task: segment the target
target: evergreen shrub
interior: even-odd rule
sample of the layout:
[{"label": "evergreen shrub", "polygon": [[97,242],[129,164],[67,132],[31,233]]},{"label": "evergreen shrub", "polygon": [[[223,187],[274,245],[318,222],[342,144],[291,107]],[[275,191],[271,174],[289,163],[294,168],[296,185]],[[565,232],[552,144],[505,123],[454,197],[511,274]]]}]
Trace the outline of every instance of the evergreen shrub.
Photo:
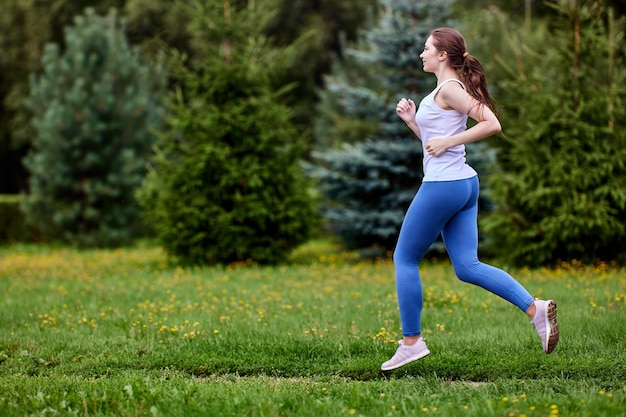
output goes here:
[{"label": "evergreen shrub", "polygon": [[270,89],[266,69],[238,61],[227,63],[218,60],[198,71],[182,65],[173,73],[178,87],[171,101],[171,116],[157,148],[154,165],[139,195],[149,222],[154,226],[159,240],[170,254],[185,262],[193,264],[233,263],[251,260],[264,265],[285,261],[292,248],[307,240],[315,226],[316,218],[309,186],[299,164],[303,151],[299,134],[292,123],[290,110],[280,103],[280,97]]},{"label": "evergreen shrub", "polygon": [[158,127],[163,116],[163,108],[160,102],[164,88],[165,76],[159,68],[142,63],[138,51],[129,45],[124,33],[122,23],[113,10],[107,17],[98,16],[93,10],[87,10],[86,14],[76,17],[74,26],[65,28],[65,47],[63,52],[58,44],[47,44],[43,58],[43,72],[31,79],[31,92],[28,103],[33,113],[33,123],[36,133],[31,150],[24,162],[30,173],[30,193],[24,201],[23,208],[28,220],[39,227],[48,236],[85,246],[109,246],[122,244],[132,239],[137,231],[139,209],[133,194],[145,175],[146,157],[155,139],[153,130]]},{"label": "evergreen shrub", "polygon": [[[615,19],[599,2],[584,2],[578,5],[560,0],[555,7],[557,14],[549,23],[536,22],[520,37],[515,31],[505,30],[501,32],[506,43],[502,52],[496,54],[502,68],[500,77],[500,98],[506,105],[503,115],[506,137],[499,142],[498,161],[499,171],[491,179],[492,198],[497,209],[483,220],[495,254],[508,263],[523,266],[553,265],[561,261],[581,261],[594,264],[599,259],[606,261],[626,261],[626,162],[626,91],[623,86],[626,80],[622,43],[625,26],[624,18]],[[503,19],[502,29],[510,23]]]}]

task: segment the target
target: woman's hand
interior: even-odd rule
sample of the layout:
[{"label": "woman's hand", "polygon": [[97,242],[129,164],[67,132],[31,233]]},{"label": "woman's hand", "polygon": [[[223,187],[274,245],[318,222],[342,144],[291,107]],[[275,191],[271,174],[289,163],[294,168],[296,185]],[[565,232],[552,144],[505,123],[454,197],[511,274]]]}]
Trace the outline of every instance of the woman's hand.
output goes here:
[{"label": "woman's hand", "polygon": [[451,146],[449,142],[446,138],[436,138],[428,141],[425,145],[425,150],[431,155],[435,157],[440,156],[446,152]]},{"label": "woman's hand", "polygon": [[415,103],[410,99],[402,98],[398,103],[396,108],[396,112],[401,119],[407,124],[413,123],[415,121],[416,107]]}]

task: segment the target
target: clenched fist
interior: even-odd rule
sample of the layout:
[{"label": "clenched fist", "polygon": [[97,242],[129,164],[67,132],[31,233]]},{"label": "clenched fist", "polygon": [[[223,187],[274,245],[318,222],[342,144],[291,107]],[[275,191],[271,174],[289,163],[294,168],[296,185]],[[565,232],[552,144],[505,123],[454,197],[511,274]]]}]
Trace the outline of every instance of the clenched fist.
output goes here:
[{"label": "clenched fist", "polygon": [[414,102],[410,99],[402,98],[398,103],[396,107],[396,112],[401,119],[407,124],[413,122],[415,117],[416,111],[416,106]]}]

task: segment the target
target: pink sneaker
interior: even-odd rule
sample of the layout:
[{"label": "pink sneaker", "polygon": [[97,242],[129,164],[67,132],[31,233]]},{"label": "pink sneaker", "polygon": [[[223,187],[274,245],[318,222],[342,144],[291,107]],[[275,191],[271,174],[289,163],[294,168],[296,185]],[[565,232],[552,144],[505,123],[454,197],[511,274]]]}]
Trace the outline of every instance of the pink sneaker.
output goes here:
[{"label": "pink sneaker", "polygon": [[430,353],[425,343],[424,339],[420,337],[415,344],[409,346],[404,344],[402,339],[398,342],[399,346],[396,352],[392,358],[382,364],[381,369],[384,371],[395,369],[426,356]]},{"label": "pink sneaker", "polygon": [[557,308],[556,303],[552,300],[545,301],[536,299],[534,302],[536,308],[536,312],[531,322],[536,329],[541,339],[544,352],[548,354],[554,350],[559,340],[559,330],[557,320]]}]

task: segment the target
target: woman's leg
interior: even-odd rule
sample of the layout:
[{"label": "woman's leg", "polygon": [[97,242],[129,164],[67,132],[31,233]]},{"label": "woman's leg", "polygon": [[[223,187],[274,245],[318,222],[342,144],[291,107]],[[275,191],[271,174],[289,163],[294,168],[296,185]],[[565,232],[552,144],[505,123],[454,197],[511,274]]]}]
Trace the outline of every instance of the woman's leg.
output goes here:
[{"label": "woman's leg", "polygon": [[529,316],[541,340],[544,353],[551,353],[555,348],[559,340],[560,333],[558,325],[556,303],[552,300],[534,300],[525,288],[507,273],[497,268],[480,262],[477,257],[478,236],[477,229],[477,206],[479,185],[476,177],[473,182],[473,197],[464,209],[453,216],[445,226],[443,232],[444,241],[456,273],[461,280],[477,285],[501,297],[515,305]]},{"label": "woman's leg", "polygon": [[481,287],[503,298],[516,306],[524,312],[528,311],[534,299],[527,290],[510,275],[502,270],[480,262],[477,257],[478,243],[478,233],[477,222],[479,183],[478,177],[472,179],[472,192],[471,197],[466,206],[452,217],[444,227],[442,233],[445,245],[457,275],[461,280]]},{"label": "woman's leg", "polygon": [[422,288],[418,267],[424,255],[450,218],[463,207],[467,204],[471,188],[468,180],[443,182],[429,182],[423,183],[407,212],[400,233],[394,256],[397,292],[402,327],[403,339],[393,357],[382,364],[381,369],[385,371],[397,368],[424,357],[430,353],[424,341],[420,336],[421,330]]},{"label": "woman's leg", "polygon": [[427,250],[438,236],[450,218],[466,205],[471,195],[471,188],[469,180],[442,182],[427,182],[423,183],[408,210],[402,225],[393,258],[396,272],[396,287],[403,335],[412,341],[417,339],[421,332],[421,314],[423,299],[421,282],[418,267]]}]

